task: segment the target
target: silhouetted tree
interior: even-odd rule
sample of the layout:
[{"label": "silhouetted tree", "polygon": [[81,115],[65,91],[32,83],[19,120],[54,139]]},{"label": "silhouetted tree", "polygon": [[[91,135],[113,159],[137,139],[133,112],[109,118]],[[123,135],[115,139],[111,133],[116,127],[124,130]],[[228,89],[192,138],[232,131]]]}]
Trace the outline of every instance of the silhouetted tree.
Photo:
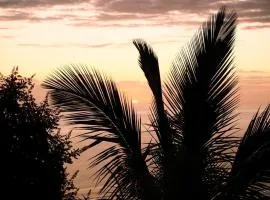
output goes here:
[{"label": "silhouetted tree", "polygon": [[60,107],[65,113],[68,122],[82,127],[86,132],[80,136],[92,142],[84,150],[104,142],[110,142],[111,146],[92,158],[91,166],[100,166],[96,174],[97,182],[103,184],[100,193],[103,199],[160,199],[171,200],[175,199],[194,200],[269,199],[266,192],[270,192],[270,164],[268,160],[270,155],[270,105],[261,114],[257,113],[251,121],[248,128],[243,137],[236,134],[238,130],[236,122],[238,114],[236,110],[238,102],[237,78],[234,71],[233,50],[237,15],[233,12],[228,12],[222,7],[218,13],[213,15],[199,30],[188,44],[179,54],[173,64],[171,70],[162,90],[158,59],[152,48],[142,40],[135,40],[134,44],[139,52],[139,64],[144,73],[153,95],[153,103],[150,115],[150,132],[149,137],[153,137],[151,142],[142,147],[141,136],[141,122],[129,100],[118,92],[115,82],[94,70],[89,70],[83,66],[73,66],[60,69],[50,76],[44,83],[44,87],[51,90],[50,95],[54,105]]},{"label": "silhouetted tree", "polygon": [[14,68],[12,72],[9,76],[1,76],[0,81],[0,126],[2,170],[3,175],[2,178],[1,195],[9,199],[30,199],[50,200],[71,199],[76,196],[77,189],[66,175],[65,163],[72,163],[72,159],[78,155],[78,150],[72,149],[70,135],[60,135],[60,130],[57,129],[59,117],[59,112],[55,109],[50,108],[48,104],[47,98],[39,104],[35,102],[32,92],[34,85],[32,79],[34,77],[26,78],[18,74],[18,68]]}]

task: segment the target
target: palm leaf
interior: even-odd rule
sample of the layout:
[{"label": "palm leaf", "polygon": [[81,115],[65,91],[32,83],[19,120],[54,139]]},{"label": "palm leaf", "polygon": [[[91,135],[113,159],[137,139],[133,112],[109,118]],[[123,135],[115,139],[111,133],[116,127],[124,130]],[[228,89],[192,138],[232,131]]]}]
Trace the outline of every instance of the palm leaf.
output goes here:
[{"label": "palm leaf", "polygon": [[[92,159],[91,166],[103,165],[97,173],[100,182],[108,178],[101,190],[104,194],[103,198],[107,198],[112,199],[124,191],[128,193],[127,199],[139,198],[140,195],[145,196],[144,192],[146,193],[150,191],[139,190],[142,193],[135,193],[132,188],[144,188],[146,183],[144,181],[152,178],[149,173],[145,162],[141,154],[141,146],[140,141],[141,133],[140,120],[137,116],[131,103],[123,96],[121,96],[114,82],[105,76],[102,76],[98,71],[94,70],[90,71],[84,66],[69,66],[58,70],[44,81],[43,87],[50,90],[50,96],[54,105],[60,108],[69,124],[76,125],[85,131],[81,136],[85,139],[96,141],[83,148],[83,151],[103,142],[108,142],[112,143],[112,147],[108,150],[103,151]],[[117,180],[113,177],[119,177]],[[148,180],[147,184],[151,185]]]},{"label": "palm leaf", "polygon": [[171,135],[169,123],[165,112],[162,93],[161,81],[159,67],[158,59],[152,48],[144,40],[138,39],[133,41],[133,43],[137,49],[139,53],[139,60],[138,60],[140,67],[143,71],[154,97],[154,102],[152,108],[151,117],[150,122],[151,120],[151,125],[155,127],[155,131],[159,140],[160,144],[166,152],[170,146],[171,140]]},{"label": "palm leaf", "polygon": [[238,148],[228,182],[224,188],[222,195],[227,197],[229,199],[235,198],[236,199],[269,199],[270,195],[265,193],[270,191],[270,164],[269,160],[270,154],[270,105],[268,105],[260,115],[259,111],[255,114],[249,125],[241,142]]},{"label": "palm leaf", "polygon": [[150,151],[151,158],[149,164],[153,167],[152,171],[155,175],[159,179],[162,190],[165,194],[167,196],[169,190],[171,179],[170,177],[175,176],[172,173],[171,166],[173,158],[172,132],[164,106],[162,91],[158,59],[152,48],[143,40],[138,39],[133,41],[133,43],[137,49],[139,53],[139,59],[138,59],[140,67],[143,71],[151,90],[153,94],[154,100],[151,108],[150,121],[151,127],[156,135],[159,142],[154,145],[151,145],[151,153]]},{"label": "palm leaf", "polygon": [[[225,8],[221,8],[218,13],[212,16],[201,28],[195,35],[189,44],[180,52],[172,66],[168,79],[165,84],[165,96],[172,126],[175,130],[174,141],[179,147],[179,164],[183,171],[180,175],[182,184],[180,191],[184,192],[191,191],[187,188],[194,188],[193,199],[199,198],[206,199],[214,193],[214,189],[213,185],[221,184],[227,176],[228,172],[226,169],[234,157],[230,149],[236,146],[238,140],[230,134],[236,131],[235,126],[236,117],[235,110],[238,102],[237,87],[236,89],[237,79],[234,72],[233,57],[233,46],[235,37],[236,19],[236,13],[228,13]],[[191,195],[187,193],[186,196]]]},{"label": "palm leaf", "polygon": [[173,118],[182,125],[181,131],[184,135],[185,144],[195,148],[199,148],[205,144],[216,132],[228,127],[234,122],[235,118],[234,111],[237,105],[238,99],[236,94],[237,90],[236,86],[237,79],[233,71],[233,46],[236,23],[236,13],[230,13],[228,15],[223,7],[216,15],[212,16],[210,20],[204,24],[184,50],[182,50],[173,64],[166,86],[165,95],[168,103],[167,106]]}]

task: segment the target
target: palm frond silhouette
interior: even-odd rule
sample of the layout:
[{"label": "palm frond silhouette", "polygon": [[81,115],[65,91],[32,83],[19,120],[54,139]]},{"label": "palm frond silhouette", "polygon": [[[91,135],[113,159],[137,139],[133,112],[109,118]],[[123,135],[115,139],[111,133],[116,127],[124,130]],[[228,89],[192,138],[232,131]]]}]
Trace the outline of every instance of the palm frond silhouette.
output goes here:
[{"label": "palm frond silhouette", "polygon": [[141,121],[129,100],[119,92],[114,81],[97,71],[83,66],[69,66],[59,69],[45,80],[43,86],[50,90],[50,96],[54,105],[60,107],[69,123],[81,127],[85,132],[80,136],[89,141],[89,145],[83,148],[84,151],[105,142],[112,144],[92,159],[91,166],[101,166],[96,174],[97,182],[103,185],[100,191],[101,199],[163,199],[167,200],[178,199],[192,200],[197,199],[209,200],[230,199],[269,199],[268,195],[270,178],[270,165],[267,159],[270,154],[270,105],[261,114],[257,112],[252,120],[243,137],[239,137],[237,125],[238,115],[236,111],[238,103],[238,80],[234,71],[233,52],[237,16],[235,12],[229,12],[223,7],[201,27],[189,43],[178,55],[173,63],[167,79],[162,85],[159,68],[158,58],[151,46],[141,39],[132,41],[139,53],[139,65],[144,73],[153,96],[153,102],[150,113],[151,134],[153,138],[150,143],[142,145],[141,136]]}]

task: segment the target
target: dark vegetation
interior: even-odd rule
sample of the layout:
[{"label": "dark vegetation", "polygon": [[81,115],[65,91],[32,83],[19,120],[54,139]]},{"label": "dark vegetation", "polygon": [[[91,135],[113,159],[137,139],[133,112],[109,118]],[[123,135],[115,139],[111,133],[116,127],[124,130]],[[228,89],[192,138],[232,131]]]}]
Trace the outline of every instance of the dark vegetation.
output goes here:
[{"label": "dark vegetation", "polygon": [[[139,65],[147,80],[153,95],[153,101],[149,116],[150,121],[148,134],[152,141],[144,145],[141,140],[142,131],[140,118],[136,113],[129,99],[120,93],[114,81],[95,70],[90,70],[84,66],[69,66],[59,69],[44,81],[43,87],[50,90],[49,95],[54,108],[60,108],[66,122],[84,129],[81,138],[90,142],[81,150],[85,151],[103,143],[111,143],[110,147],[91,158],[90,167],[98,167],[96,174],[97,183],[103,185],[99,193],[101,199],[113,199],[172,200],[176,199],[193,200],[270,199],[270,164],[268,160],[270,156],[270,106],[255,114],[248,127],[241,138],[237,126],[238,114],[236,110],[238,103],[238,81],[234,71],[233,52],[237,15],[233,12],[228,12],[224,7],[217,12],[199,30],[188,44],[178,55],[173,63],[167,79],[163,83],[160,76],[158,59],[152,48],[142,40],[134,40],[134,44],[139,53]],[[71,148],[69,137],[52,132],[57,128],[58,118],[58,111],[49,107],[47,99],[40,105],[36,104],[31,94],[32,84],[31,79],[24,79],[14,70],[11,76],[2,78],[0,95],[1,122],[1,144],[4,160],[4,191],[18,200],[23,195],[29,199],[76,199],[76,188],[65,173],[64,163],[69,163],[79,153]],[[72,185],[71,190],[67,189],[67,185]]]},{"label": "dark vegetation", "polygon": [[79,155],[79,149],[73,149],[70,138],[70,134],[61,135],[58,128],[59,114],[58,110],[49,106],[47,98],[42,102],[37,104],[32,94],[32,90],[34,86],[32,77],[28,78],[22,77],[18,72],[18,68],[14,68],[12,72],[9,76],[1,76],[0,81],[0,123],[2,163],[2,182],[1,186],[2,196],[8,199],[49,200],[73,200],[77,199],[77,193],[78,189],[73,184],[73,177],[69,177],[64,164],[72,163],[72,159]]}]

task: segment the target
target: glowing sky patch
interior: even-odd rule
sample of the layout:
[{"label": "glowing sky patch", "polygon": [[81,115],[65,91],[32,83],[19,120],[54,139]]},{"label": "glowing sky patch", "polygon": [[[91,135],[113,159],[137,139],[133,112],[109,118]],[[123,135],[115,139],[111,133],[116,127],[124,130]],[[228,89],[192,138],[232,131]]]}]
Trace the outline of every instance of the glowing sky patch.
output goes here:
[{"label": "glowing sky patch", "polygon": [[37,79],[42,79],[55,68],[72,63],[81,63],[98,68],[118,80],[143,80],[143,75],[137,65],[137,53],[131,42],[136,38],[142,38],[151,44],[159,57],[162,76],[166,74],[176,54],[192,37],[202,22],[208,18],[210,13],[216,12],[220,5],[225,4],[230,8],[235,9],[239,16],[239,25],[237,31],[235,48],[237,69],[244,70],[256,70],[269,71],[270,58],[268,53],[270,48],[270,5],[269,0],[248,0],[244,1],[234,0],[227,1],[205,0],[142,0],[136,1],[128,0],[36,0],[0,0],[0,33],[1,43],[0,72],[7,74],[13,66],[18,65],[23,73],[37,74]]}]

